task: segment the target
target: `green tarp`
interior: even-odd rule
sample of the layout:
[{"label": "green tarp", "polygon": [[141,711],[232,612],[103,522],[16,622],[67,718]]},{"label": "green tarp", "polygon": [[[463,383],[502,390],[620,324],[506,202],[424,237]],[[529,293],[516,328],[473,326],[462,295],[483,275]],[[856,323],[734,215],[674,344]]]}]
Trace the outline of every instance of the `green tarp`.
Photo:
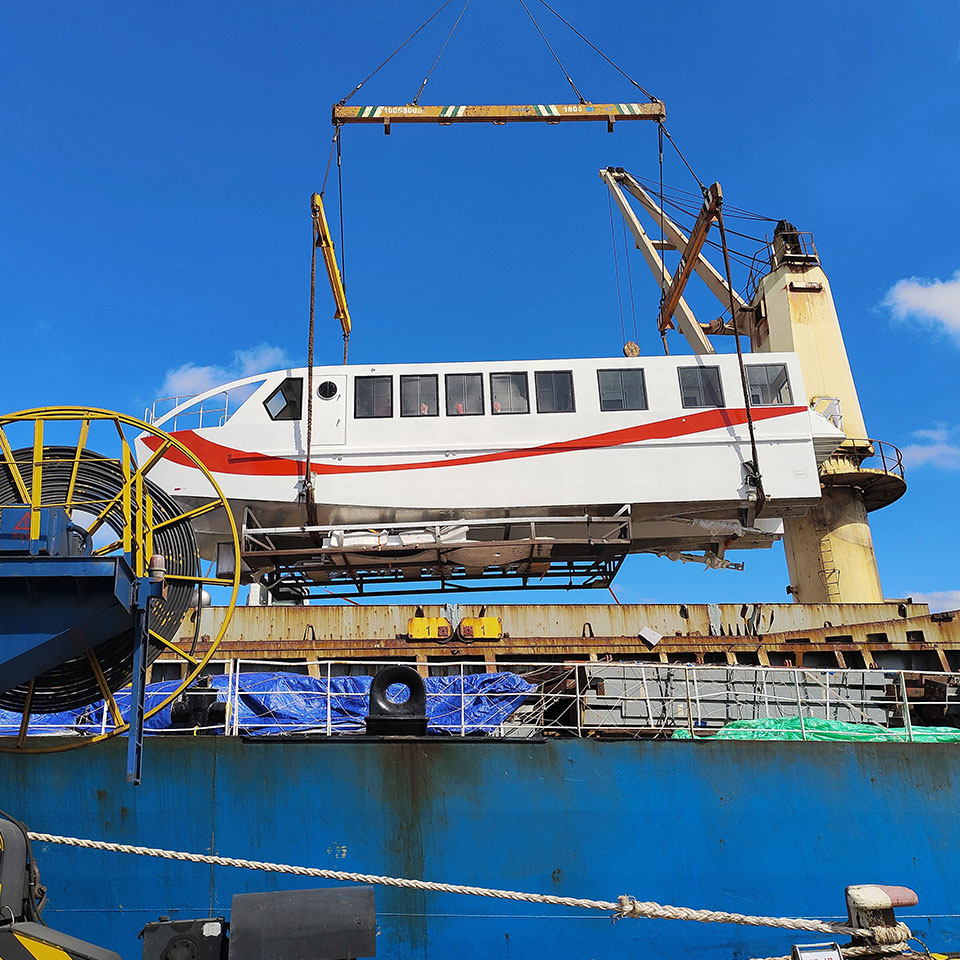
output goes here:
[{"label": "green tarp", "polygon": [[[904,728],[885,728],[872,724],[844,722],[813,718],[804,718],[802,727],[798,717],[732,721],[712,735],[703,734],[701,739],[734,740],[778,740],[839,741],[909,741],[911,737]],[[926,727],[914,725],[912,731],[912,741],[917,742],[943,742],[960,741],[960,729],[949,727]],[[674,732],[672,739],[691,739],[690,732],[685,728]]]}]

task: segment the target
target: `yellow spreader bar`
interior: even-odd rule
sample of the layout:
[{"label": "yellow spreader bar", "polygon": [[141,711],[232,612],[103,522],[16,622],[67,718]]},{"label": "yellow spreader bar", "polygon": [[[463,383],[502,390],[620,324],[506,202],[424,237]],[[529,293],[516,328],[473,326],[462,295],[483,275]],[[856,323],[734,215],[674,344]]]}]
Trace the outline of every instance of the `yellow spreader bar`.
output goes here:
[{"label": "yellow spreader bar", "polygon": [[335,303],[335,319],[340,321],[344,337],[350,337],[352,323],[341,275],[337,262],[332,238],[326,218],[322,195],[313,193],[311,200],[316,236],[316,245],[320,249],[328,276]]},{"label": "yellow spreader bar", "polygon": [[499,124],[510,122],[538,122],[555,123],[567,121],[606,121],[611,132],[615,121],[626,120],[646,120],[663,121],[665,117],[665,105],[659,101],[644,103],[518,104],[514,105],[378,105],[358,106],[334,105],[332,109],[333,124],[360,123],[383,123],[387,133],[391,123],[417,123],[430,122],[446,125],[455,123],[488,122]]}]

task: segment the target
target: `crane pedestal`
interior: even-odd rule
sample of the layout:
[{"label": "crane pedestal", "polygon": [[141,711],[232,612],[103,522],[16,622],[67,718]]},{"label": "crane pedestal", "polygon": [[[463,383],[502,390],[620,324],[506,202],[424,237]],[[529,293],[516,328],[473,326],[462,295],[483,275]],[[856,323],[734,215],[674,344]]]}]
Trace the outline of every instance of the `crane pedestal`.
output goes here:
[{"label": "crane pedestal", "polygon": [[828,417],[849,438],[820,468],[822,499],[805,517],[784,519],[784,543],[790,578],[789,591],[799,603],[882,602],[883,595],[867,514],[900,498],[906,490],[900,451],[888,444],[868,437],[829,284],[810,235],[802,233],[786,221],[780,221],[771,246],[771,272],[761,279],[754,301],[755,323],[752,339],[754,351],[794,351],[799,355],[810,406]]}]

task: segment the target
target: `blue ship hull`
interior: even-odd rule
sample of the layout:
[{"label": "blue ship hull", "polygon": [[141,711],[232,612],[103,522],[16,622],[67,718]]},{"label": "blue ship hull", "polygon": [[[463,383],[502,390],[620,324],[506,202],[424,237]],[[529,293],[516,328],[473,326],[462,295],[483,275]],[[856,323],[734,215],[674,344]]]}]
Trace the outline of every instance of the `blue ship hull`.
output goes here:
[{"label": "blue ship hull", "polygon": [[[661,902],[763,914],[841,918],[847,884],[874,882],[911,886],[919,895],[920,905],[899,915],[936,950],[959,950],[960,826],[954,783],[960,783],[960,751],[952,744],[733,742],[467,741],[272,743],[223,738],[163,737],[146,743],[143,786],[126,784],[122,741],[53,756],[0,757],[1,806],[37,831],[330,868],[611,900],[624,893]],[[379,960],[567,957],[572,958],[675,957],[688,953],[706,960],[771,956],[790,952],[790,932],[727,925],[610,919],[603,914],[486,899],[377,888]],[[35,850],[50,896],[46,920],[63,931],[118,951],[127,960],[140,956],[139,930],[156,917],[228,915],[233,893],[325,885],[307,879],[44,845]],[[800,943],[824,938],[799,934]]]}]

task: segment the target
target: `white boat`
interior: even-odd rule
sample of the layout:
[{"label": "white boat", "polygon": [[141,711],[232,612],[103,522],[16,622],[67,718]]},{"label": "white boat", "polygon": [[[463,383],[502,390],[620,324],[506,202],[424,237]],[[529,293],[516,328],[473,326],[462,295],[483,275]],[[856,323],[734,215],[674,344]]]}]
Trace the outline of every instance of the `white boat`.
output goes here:
[{"label": "white boat", "polygon": [[[527,564],[526,574],[536,574],[554,561],[598,554],[597,547],[618,545],[612,553],[700,551],[710,565],[724,564],[726,549],[767,546],[782,534],[781,517],[801,515],[821,497],[817,466],[845,439],[838,427],[807,406],[797,356],[771,353],[744,357],[764,500],[759,504],[739,366],[735,355],[401,364],[314,367],[310,466],[316,505],[309,515],[305,501],[307,369],[287,369],[231,382],[190,398],[178,398],[166,413],[153,412],[155,422],[193,450],[213,473],[246,531],[260,530],[259,541],[277,552],[310,534],[309,553],[325,557],[313,571],[323,581],[340,568],[387,564],[407,577],[444,576],[456,568],[475,573]],[[151,469],[151,479],[192,509],[207,495],[198,470],[173,448]],[[195,521],[207,556],[224,531]],[[137,441],[143,457],[160,442],[145,433]],[[247,555],[248,574],[258,566]]]}]

